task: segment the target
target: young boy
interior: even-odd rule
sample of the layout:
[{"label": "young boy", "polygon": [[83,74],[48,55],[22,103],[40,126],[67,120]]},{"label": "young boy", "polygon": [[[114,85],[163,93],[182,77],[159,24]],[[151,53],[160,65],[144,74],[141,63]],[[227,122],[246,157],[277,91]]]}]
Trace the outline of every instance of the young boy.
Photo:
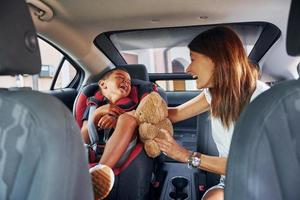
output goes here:
[{"label": "young boy", "polygon": [[105,134],[110,131],[106,129],[114,129],[116,125],[118,117],[122,114],[128,111],[135,109],[138,103],[139,102],[132,102],[129,97],[128,97],[131,91],[131,80],[130,76],[126,70],[122,68],[116,68],[105,73],[98,83],[100,91],[104,98],[100,100],[93,97],[88,100],[98,108],[94,111],[91,116],[90,111],[90,107],[88,106],[84,114],[83,119],[83,125],[81,131],[84,142],[88,144],[90,143],[88,123],[88,118],[92,117],[93,122],[96,129],[98,130],[100,139],[103,140],[104,136],[104,141],[99,142],[106,142],[105,148],[100,160],[99,163],[104,164],[112,168],[116,165],[119,160],[130,142],[131,141],[136,138],[135,131],[125,131],[120,134],[112,134],[109,140]]}]

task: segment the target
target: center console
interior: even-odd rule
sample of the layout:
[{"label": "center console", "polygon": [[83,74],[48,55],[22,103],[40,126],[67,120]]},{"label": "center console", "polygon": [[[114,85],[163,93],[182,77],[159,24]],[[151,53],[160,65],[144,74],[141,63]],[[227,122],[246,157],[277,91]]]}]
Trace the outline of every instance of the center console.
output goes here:
[{"label": "center console", "polygon": [[167,173],[161,193],[160,198],[160,200],[196,200],[199,195],[198,194],[198,183],[195,182],[198,180],[197,174],[199,173],[198,169],[191,169],[187,167],[187,164],[179,163],[166,162],[165,164],[164,162],[163,170],[167,172]]}]

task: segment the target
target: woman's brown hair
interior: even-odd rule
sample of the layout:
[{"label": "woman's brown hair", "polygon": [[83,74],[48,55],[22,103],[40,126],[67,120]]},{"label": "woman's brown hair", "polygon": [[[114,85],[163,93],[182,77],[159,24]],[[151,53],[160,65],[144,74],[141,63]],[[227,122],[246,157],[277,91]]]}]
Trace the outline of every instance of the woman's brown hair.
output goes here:
[{"label": "woman's brown hair", "polygon": [[251,96],[255,89],[258,75],[258,71],[249,61],[241,41],[236,33],[228,27],[216,27],[203,32],[193,39],[188,46],[190,50],[206,55],[212,60],[215,65],[215,68],[212,77],[213,87],[209,89],[212,96],[211,108],[212,116],[220,118],[224,126],[228,128],[233,122],[236,122],[245,105],[249,103]]}]

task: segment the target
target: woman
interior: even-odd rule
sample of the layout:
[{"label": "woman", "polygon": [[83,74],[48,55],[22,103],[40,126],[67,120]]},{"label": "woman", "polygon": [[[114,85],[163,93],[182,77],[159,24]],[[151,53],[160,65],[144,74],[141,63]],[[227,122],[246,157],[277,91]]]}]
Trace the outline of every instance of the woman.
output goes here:
[{"label": "woman", "polygon": [[192,153],[182,147],[171,137],[166,140],[156,139],[160,149],[170,157],[181,162],[188,163],[195,167],[222,175],[219,184],[211,188],[204,194],[203,199],[224,199],[224,184],[226,165],[231,139],[235,123],[246,105],[258,95],[269,87],[257,79],[258,75],[256,68],[249,62],[241,41],[235,32],[228,28],[224,27],[217,27],[203,32],[191,41],[188,46],[190,50],[191,64],[187,67],[186,72],[196,78],[197,89],[205,89],[198,96],[183,104],[177,107],[169,108],[169,118],[173,123],[187,119],[209,110],[211,114],[212,131],[212,135],[219,152],[219,157],[210,156],[194,152]]}]

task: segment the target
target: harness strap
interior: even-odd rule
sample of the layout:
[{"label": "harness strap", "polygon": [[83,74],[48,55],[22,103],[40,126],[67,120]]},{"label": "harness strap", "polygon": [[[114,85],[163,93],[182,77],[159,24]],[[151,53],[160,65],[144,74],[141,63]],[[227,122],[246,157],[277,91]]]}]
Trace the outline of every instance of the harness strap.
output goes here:
[{"label": "harness strap", "polygon": [[97,106],[94,105],[90,106],[90,107],[88,119],[88,132],[90,140],[90,143],[94,151],[95,149],[96,151],[97,143],[99,140],[99,139],[98,135],[97,130],[94,124],[94,120],[93,116],[95,109],[96,111],[96,107]]},{"label": "harness strap", "polygon": [[113,170],[115,175],[117,176],[118,175],[129,166],[132,161],[138,156],[143,149],[143,144],[139,142],[139,144],[138,142],[133,150],[130,154],[128,158],[122,166],[118,168],[114,168]]},{"label": "harness strap", "polygon": [[117,163],[115,167],[117,168],[122,166],[130,154],[133,150],[135,146],[137,143],[137,137],[135,137],[135,139],[130,142],[127,148],[124,153],[123,153],[121,157]]}]

